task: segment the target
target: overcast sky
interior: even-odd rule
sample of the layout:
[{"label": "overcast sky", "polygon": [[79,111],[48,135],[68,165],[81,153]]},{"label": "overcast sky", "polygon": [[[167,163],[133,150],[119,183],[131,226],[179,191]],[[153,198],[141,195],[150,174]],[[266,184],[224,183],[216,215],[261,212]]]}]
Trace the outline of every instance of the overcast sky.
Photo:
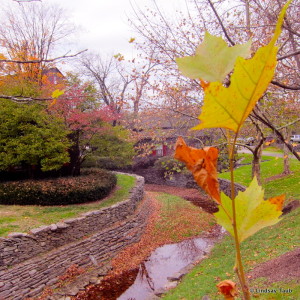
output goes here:
[{"label": "overcast sky", "polygon": [[[132,8],[129,0],[42,0],[42,2],[49,4],[56,4],[66,10],[68,19],[78,28],[75,39],[71,44],[65,46],[63,50],[57,52],[64,55],[68,50],[74,53],[81,50],[86,49],[94,53],[105,55],[114,55],[120,53],[128,59],[134,57],[136,52],[133,45],[129,43],[130,38],[138,36],[130,26],[127,18],[133,16]],[[167,15],[172,15],[175,9],[184,9],[185,5],[185,0],[156,0],[157,3]],[[143,11],[147,7],[152,7],[152,0],[130,0],[135,5],[139,6]],[[1,16],[1,8],[10,5],[17,6],[18,4],[12,0],[0,0],[0,18]]]},{"label": "overcast sky", "polygon": [[[82,47],[88,48],[94,52],[98,52],[111,53],[115,54],[120,53],[130,55],[133,50],[133,46],[128,42],[131,37],[136,37],[136,34],[130,26],[127,18],[133,15],[130,0],[41,0],[50,3],[55,3],[66,8],[70,13],[72,22],[79,26],[81,29],[78,42]],[[157,0],[157,3],[166,10],[171,12],[174,9],[179,7],[185,3],[185,0]],[[131,2],[136,4],[143,9],[152,5],[151,4],[152,0],[132,0]]]},{"label": "overcast sky", "polygon": [[[54,3],[61,7],[65,8],[70,17],[70,21],[80,28],[76,37],[76,42],[72,46],[78,50],[87,48],[92,51],[98,53],[116,54],[119,53],[130,56],[134,53],[133,46],[128,43],[129,39],[137,36],[129,25],[128,20],[128,16],[133,16],[130,0],[41,0],[42,2],[51,4]],[[184,6],[186,0],[156,0],[159,6],[171,14],[173,9],[179,8]],[[151,6],[152,0],[131,0],[131,2],[143,9],[147,7]],[[8,4],[17,5],[13,0],[0,0],[0,5],[4,6]]]}]

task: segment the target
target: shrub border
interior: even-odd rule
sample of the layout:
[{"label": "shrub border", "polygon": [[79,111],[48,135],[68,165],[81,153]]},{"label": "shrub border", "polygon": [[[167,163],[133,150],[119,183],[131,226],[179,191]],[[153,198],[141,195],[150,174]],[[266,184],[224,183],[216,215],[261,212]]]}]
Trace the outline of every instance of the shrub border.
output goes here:
[{"label": "shrub border", "polygon": [[109,260],[121,250],[130,244],[138,241],[146,225],[151,210],[146,200],[142,201],[144,194],[144,177],[129,174],[125,174],[136,177],[136,184],[131,190],[128,199],[110,207],[82,214],[80,217],[49,225],[40,227],[32,230],[28,233],[12,233],[6,238],[0,238],[0,298],[9,299],[21,299],[25,296],[30,297],[37,295],[48,285],[54,284],[70,265],[75,263],[81,266],[91,266],[97,262],[103,262]]}]

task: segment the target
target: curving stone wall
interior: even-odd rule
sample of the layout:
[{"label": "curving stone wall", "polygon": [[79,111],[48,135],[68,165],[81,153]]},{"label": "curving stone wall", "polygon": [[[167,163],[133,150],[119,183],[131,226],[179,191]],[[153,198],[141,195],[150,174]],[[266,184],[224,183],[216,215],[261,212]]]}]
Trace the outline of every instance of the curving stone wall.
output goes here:
[{"label": "curving stone wall", "polygon": [[[200,189],[194,179],[192,174],[190,172],[174,173],[170,179],[164,177],[162,172],[152,167],[153,168],[142,169],[136,170],[136,173],[144,177],[145,179],[145,183],[154,184],[174,186],[178,187],[191,188],[195,188]],[[220,190],[224,192],[226,195],[231,196],[231,184],[229,180],[219,178]],[[245,187],[235,182],[235,193],[237,194],[238,191],[244,191]]]},{"label": "curving stone wall", "polygon": [[23,299],[37,295],[46,287],[57,282],[59,277],[73,264],[85,267],[103,265],[129,244],[138,241],[146,225],[148,216],[151,211],[146,199],[142,200],[144,196],[144,178],[136,175],[136,185],[131,191],[128,199],[110,207],[86,213],[79,217],[48,226],[42,226],[27,233],[12,233],[6,238],[0,238],[0,300],[5,299]]}]

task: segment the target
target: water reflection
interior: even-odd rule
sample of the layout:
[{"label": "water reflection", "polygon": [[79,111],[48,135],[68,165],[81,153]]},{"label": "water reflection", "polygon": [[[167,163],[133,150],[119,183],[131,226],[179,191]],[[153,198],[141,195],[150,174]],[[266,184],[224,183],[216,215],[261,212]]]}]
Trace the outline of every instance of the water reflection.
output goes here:
[{"label": "water reflection", "polygon": [[142,300],[146,299],[155,291],[163,287],[168,282],[167,277],[171,276],[189,264],[193,262],[203,254],[211,244],[210,239],[197,238],[195,239],[191,239],[175,244],[168,244],[156,249],[146,261],[140,265],[138,274],[134,283],[117,299],[122,300],[135,299]]},{"label": "water reflection", "polygon": [[188,265],[204,255],[217,239],[214,238],[197,238],[193,239],[189,239],[176,244],[168,244],[158,248],[153,252],[149,258],[142,263],[136,269],[127,271],[113,277],[104,279],[99,285],[90,286],[83,292],[78,294],[75,299],[86,300],[117,300],[144,300],[149,298],[154,292],[164,287],[168,280],[167,278],[173,275]]}]

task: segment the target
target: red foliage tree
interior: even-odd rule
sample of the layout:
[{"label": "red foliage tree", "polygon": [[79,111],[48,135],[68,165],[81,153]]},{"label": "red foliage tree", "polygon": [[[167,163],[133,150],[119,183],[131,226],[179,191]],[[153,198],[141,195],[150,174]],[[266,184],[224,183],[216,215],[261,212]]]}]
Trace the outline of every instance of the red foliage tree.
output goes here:
[{"label": "red foliage tree", "polygon": [[65,93],[60,97],[58,99],[55,104],[49,106],[49,112],[59,116],[63,119],[70,131],[69,137],[72,142],[72,145],[69,150],[70,158],[70,163],[65,168],[67,175],[71,175],[75,176],[80,174],[80,167],[86,155],[93,150],[90,144],[91,139],[97,134],[103,134],[107,129],[107,123],[116,121],[120,116],[109,106],[98,103],[95,97],[95,93],[91,85],[81,83],[78,81],[74,83],[67,83]]}]

